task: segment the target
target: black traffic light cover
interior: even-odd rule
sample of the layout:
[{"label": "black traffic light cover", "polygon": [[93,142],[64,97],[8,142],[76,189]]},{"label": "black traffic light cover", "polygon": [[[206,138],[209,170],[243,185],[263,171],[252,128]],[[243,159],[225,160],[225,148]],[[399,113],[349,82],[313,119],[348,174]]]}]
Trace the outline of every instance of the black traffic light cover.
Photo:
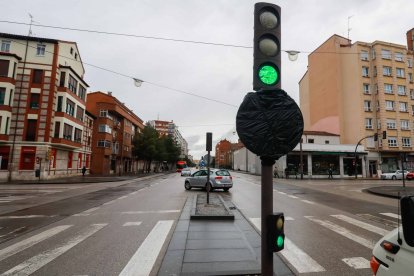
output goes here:
[{"label": "black traffic light cover", "polygon": [[280,54],[281,44],[281,10],[279,6],[267,3],[256,3],[254,13],[254,55],[253,78],[253,89],[256,91],[281,89],[281,58]]},{"label": "black traffic light cover", "polygon": [[387,138],[387,134],[386,131],[383,131],[382,135],[382,139],[386,139]]},{"label": "black traffic light cover", "polygon": [[206,135],[206,151],[212,151],[212,134],[211,132],[207,132]]},{"label": "black traffic light cover", "polygon": [[268,248],[270,252],[278,252],[284,249],[284,242],[285,238],[284,231],[284,215],[282,212],[278,212],[272,214],[267,217],[267,233],[268,235],[267,240],[268,244]]}]

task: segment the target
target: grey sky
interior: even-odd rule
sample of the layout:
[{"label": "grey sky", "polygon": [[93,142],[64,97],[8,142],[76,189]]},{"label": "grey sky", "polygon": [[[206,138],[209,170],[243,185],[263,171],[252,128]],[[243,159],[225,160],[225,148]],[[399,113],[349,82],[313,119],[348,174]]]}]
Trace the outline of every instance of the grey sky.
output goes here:
[{"label": "grey sky", "polygon": [[[251,46],[253,38],[253,7],[256,1],[242,0],[162,0],[132,0],[113,1],[101,0],[75,1],[17,0],[12,3],[4,0],[0,2],[0,19],[27,23],[29,11],[40,24],[169,38]],[[33,27],[34,36],[76,41],[83,61],[157,84],[197,94],[239,106],[245,94],[252,90],[252,49],[248,49],[134,38]],[[381,40],[406,45],[405,32],[414,27],[413,17],[414,1],[408,0],[352,0],[346,1],[312,0],[287,0],[283,1],[269,1],[282,7],[282,49],[302,51],[297,62],[290,62],[284,53],[282,57],[282,87],[298,102],[298,82],[306,70],[308,52],[312,51],[333,34],[347,36],[347,17],[352,16],[350,37],[353,42]],[[236,142],[238,134],[234,135],[237,108],[182,94],[145,83],[139,88],[134,86],[132,80],[85,65],[85,79],[91,87],[89,91],[110,91],[145,121],[155,119],[174,120],[189,143],[190,153],[197,159],[204,154],[205,133],[212,131],[214,141],[226,138]],[[28,26],[0,23],[0,32],[28,35]]]}]

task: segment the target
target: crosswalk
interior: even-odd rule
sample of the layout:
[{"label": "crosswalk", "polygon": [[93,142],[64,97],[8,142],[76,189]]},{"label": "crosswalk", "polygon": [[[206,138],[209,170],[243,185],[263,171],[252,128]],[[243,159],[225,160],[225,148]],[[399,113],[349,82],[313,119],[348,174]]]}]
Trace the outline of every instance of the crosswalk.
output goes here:
[{"label": "crosswalk", "polygon": [[[370,268],[369,262],[374,246],[378,240],[393,228],[388,225],[386,229],[384,224],[380,226],[374,225],[378,222],[390,217],[395,219],[399,215],[392,213],[376,213],[363,216],[357,215],[354,216],[342,214],[337,214],[322,216],[311,216],[293,217],[285,218],[287,226],[290,224],[294,227],[295,222],[300,221],[301,225],[304,223],[311,223],[313,227],[320,227],[321,237],[317,237],[313,236],[312,239],[317,239],[323,250],[335,252],[330,258],[335,258],[335,254],[339,256],[343,253],[340,248],[328,248],[329,244],[322,241],[325,239],[344,239],[349,241],[348,245],[352,244],[357,246],[359,252],[364,252],[363,256],[354,256],[338,257],[337,262],[341,262],[350,268],[357,270]],[[311,250],[309,245],[302,248],[296,243],[295,238],[290,238],[288,233],[285,229],[285,245],[283,250],[279,252],[290,265],[295,269],[298,274],[307,273],[320,273],[328,275],[334,275],[335,273],[329,270],[329,264],[319,257],[320,250]],[[252,224],[260,231],[261,229],[261,218],[249,218]],[[298,243],[304,244],[303,237],[299,237]],[[326,234],[326,230],[333,234]],[[369,219],[375,223],[367,222]],[[339,245],[339,243],[332,242],[333,244]],[[336,234],[339,238],[334,238]]]}]

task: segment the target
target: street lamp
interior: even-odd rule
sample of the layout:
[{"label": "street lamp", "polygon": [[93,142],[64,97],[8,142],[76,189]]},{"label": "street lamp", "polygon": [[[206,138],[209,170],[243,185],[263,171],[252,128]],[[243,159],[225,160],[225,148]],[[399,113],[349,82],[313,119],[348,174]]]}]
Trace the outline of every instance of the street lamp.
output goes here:
[{"label": "street lamp", "polygon": [[133,78],[134,82],[134,84],[136,87],[140,87],[144,81],[137,78]]},{"label": "street lamp", "polygon": [[298,54],[301,52],[294,50],[288,50],[284,52],[288,53],[288,57],[290,61],[296,61],[298,57]]}]

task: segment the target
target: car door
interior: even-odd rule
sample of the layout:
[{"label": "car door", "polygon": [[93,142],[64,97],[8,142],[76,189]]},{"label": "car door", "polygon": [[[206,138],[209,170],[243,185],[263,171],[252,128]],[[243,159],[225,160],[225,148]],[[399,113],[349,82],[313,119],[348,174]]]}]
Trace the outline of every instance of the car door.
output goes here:
[{"label": "car door", "polygon": [[203,170],[202,172],[201,170],[201,174],[199,178],[198,179],[198,187],[205,187],[205,186],[207,182],[207,171]]},{"label": "car door", "polygon": [[198,184],[200,177],[202,173],[202,171],[199,171],[195,172],[192,176],[190,181],[190,185],[193,187],[198,187],[199,184]]}]

